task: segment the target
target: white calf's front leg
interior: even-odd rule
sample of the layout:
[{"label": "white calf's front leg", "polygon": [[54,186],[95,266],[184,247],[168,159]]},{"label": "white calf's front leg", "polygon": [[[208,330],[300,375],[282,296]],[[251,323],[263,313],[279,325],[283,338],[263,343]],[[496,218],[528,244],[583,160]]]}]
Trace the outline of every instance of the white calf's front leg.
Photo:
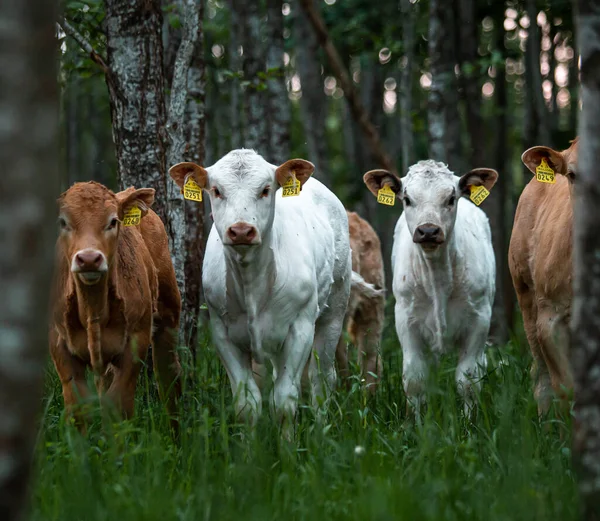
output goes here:
[{"label": "white calf's front leg", "polygon": [[314,337],[314,323],[309,319],[305,318],[302,313],[291,326],[281,351],[274,363],[277,376],[274,385],[271,404],[275,414],[279,416],[283,422],[291,422],[295,419],[298,400],[300,396],[301,380],[304,368],[309,358]]},{"label": "white calf's front leg", "polygon": [[225,327],[220,318],[216,317],[216,312],[211,309],[211,326],[214,345],[228,375],[234,399],[236,415],[252,425],[256,423],[262,407],[262,397],[258,386],[253,376],[250,353],[242,351],[230,341]]},{"label": "white calf's front leg", "polygon": [[396,330],[401,345],[403,356],[403,372],[402,377],[404,390],[407,396],[408,403],[414,411],[417,418],[421,412],[421,407],[425,402],[425,388],[429,372],[429,368],[424,355],[424,349],[425,345],[418,329],[418,325],[410,322],[404,304],[400,302],[395,307]]},{"label": "white calf's front leg", "polygon": [[472,320],[468,320],[469,328],[463,335],[464,341],[459,356],[459,361],[457,366],[455,375],[458,392],[460,393],[464,401],[464,408],[465,414],[469,415],[474,412],[475,400],[474,392],[480,392],[481,386],[481,381],[485,373],[487,362],[485,354],[485,344],[488,336],[491,314],[491,306],[488,310],[484,307]]},{"label": "white calf's front leg", "polygon": [[335,355],[338,339],[340,338],[344,321],[344,316],[342,312],[335,316],[330,313],[320,318],[317,322],[315,328],[315,334],[313,346],[313,353],[310,360],[309,369],[309,378],[311,385],[311,395],[313,407],[317,407],[320,400],[326,400],[336,384]]}]

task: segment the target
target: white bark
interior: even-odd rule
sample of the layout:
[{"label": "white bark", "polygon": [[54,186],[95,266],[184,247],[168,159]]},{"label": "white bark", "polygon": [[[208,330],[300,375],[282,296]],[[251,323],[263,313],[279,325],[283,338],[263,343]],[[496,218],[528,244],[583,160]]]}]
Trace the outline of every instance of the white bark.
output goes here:
[{"label": "white bark", "polygon": [[[185,118],[188,90],[188,74],[198,35],[199,23],[199,0],[184,0],[182,7],[183,30],[181,42],[177,52],[175,60],[168,113],[167,130],[170,143],[166,166],[170,167],[184,160],[184,154],[186,150]],[[179,288],[183,302],[186,298],[185,271],[185,243],[186,229],[184,203],[178,186],[172,182],[167,182],[168,192],[168,217],[171,229],[170,240],[171,255]],[[186,319],[180,322],[181,337],[184,341]]]},{"label": "white bark", "polygon": [[[185,237],[185,273],[186,297],[183,306],[184,334],[183,339],[191,348],[194,353],[197,345],[197,324],[202,295],[202,268],[204,248],[204,203],[198,203],[185,205],[186,232]],[[203,26],[204,0],[199,1],[199,16],[198,33],[194,55],[188,73],[188,92],[187,115],[188,148],[185,155],[185,159],[201,165],[205,162],[205,72]]]},{"label": "white bark", "polygon": [[120,188],[148,186],[157,189],[153,208],[163,220],[169,233],[166,170],[166,139],[164,126],[166,121],[164,94],[163,51],[161,34],[162,28],[161,3],[157,0],[133,0],[129,2],[118,0],[105,0],[106,15],[105,22],[106,27],[109,75],[107,82],[110,93],[113,138],[117,153],[118,179]]}]

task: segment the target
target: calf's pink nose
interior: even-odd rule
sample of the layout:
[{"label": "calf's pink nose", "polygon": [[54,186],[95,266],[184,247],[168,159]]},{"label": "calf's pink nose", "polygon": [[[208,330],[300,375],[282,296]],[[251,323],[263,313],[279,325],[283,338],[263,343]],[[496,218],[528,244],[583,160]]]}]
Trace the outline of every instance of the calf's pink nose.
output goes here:
[{"label": "calf's pink nose", "polygon": [[228,228],[227,233],[228,237],[233,245],[250,245],[257,235],[257,231],[255,227],[245,223],[237,223]]},{"label": "calf's pink nose", "polygon": [[97,251],[87,251],[76,254],[75,258],[76,266],[82,270],[89,271],[98,271],[103,261],[103,257],[101,253]]}]

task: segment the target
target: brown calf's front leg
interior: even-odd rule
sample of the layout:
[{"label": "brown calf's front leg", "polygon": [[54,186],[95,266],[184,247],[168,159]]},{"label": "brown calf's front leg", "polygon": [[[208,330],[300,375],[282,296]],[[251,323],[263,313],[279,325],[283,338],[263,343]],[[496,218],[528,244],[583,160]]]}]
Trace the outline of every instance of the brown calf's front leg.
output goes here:
[{"label": "brown calf's front leg", "polygon": [[139,333],[131,335],[126,343],[124,351],[122,355],[112,361],[112,371],[113,373],[112,382],[105,395],[105,400],[116,407],[125,419],[133,418],[135,402],[135,393],[138,377],[147,354],[150,338],[149,333]]},{"label": "brown calf's front leg", "polygon": [[86,429],[84,418],[84,413],[77,407],[81,401],[85,400],[89,395],[89,389],[85,377],[85,373],[87,364],[82,360],[71,353],[68,349],[65,341],[54,329],[50,334],[50,353],[61,383],[65,409],[69,418],[74,416],[76,424],[81,432],[84,433]]}]

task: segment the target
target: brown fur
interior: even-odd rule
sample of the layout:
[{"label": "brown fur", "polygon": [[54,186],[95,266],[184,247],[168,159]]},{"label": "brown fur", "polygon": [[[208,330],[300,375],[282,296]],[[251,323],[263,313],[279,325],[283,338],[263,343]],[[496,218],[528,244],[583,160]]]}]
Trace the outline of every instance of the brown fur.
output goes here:
[{"label": "brown fur", "polygon": [[[357,346],[362,375],[370,392],[375,392],[378,383],[382,375],[382,364],[380,356],[380,346],[383,327],[385,300],[384,296],[373,298],[366,298],[352,289],[345,320],[345,328],[353,345]],[[350,242],[352,253],[352,269],[361,275],[365,281],[372,284],[378,288],[384,288],[384,275],[383,262],[380,241],[374,229],[355,212],[347,212],[349,224]],[[336,352],[336,358],[341,378],[345,378],[349,375],[347,346],[343,336],[339,340]]]},{"label": "brown fur", "polygon": [[577,169],[577,140],[569,148],[561,153],[542,147],[534,147],[523,154],[523,161],[533,173],[544,156],[557,175],[555,184],[540,183],[534,177],[525,188],[518,203],[509,250],[509,266],[523,317],[527,337],[534,361],[531,373],[535,383],[535,394],[540,415],[547,412],[551,404],[553,390],[561,398],[573,388],[573,379],[568,350],[568,332],[572,295],[572,228],[573,224],[572,201],[572,176],[568,173]]},{"label": "brown fur", "polygon": [[[50,331],[50,352],[62,384],[65,406],[70,412],[78,401],[89,394],[84,375],[87,366],[94,371],[98,392],[119,408],[125,417],[131,417],[134,409],[134,395],[138,374],[152,342],[155,370],[159,380],[161,395],[166,398],[170,412],[174,413],[175,400],[180,393],[178,377],[180,368],[176,351],[181,302],[169,253],[167,236],[162,221],[149,207],[153,199],[154,189],[131,189],[115,194],[97,182],[75,184],[58,199],[61,213],[67,215],[72,226],[70,233],[61,233],[56,244],[56,261],[52,302],[52,321]],[[108,271],[97,284],[84,285],[70,269],[73,254],[83,248],[94,248],[104,253],[108,261]],[[117,234],[104,233],[107,220],[116,213],[120,217],[134,203],[144,211],[140,226],[125,227],[119,224]]]}]

